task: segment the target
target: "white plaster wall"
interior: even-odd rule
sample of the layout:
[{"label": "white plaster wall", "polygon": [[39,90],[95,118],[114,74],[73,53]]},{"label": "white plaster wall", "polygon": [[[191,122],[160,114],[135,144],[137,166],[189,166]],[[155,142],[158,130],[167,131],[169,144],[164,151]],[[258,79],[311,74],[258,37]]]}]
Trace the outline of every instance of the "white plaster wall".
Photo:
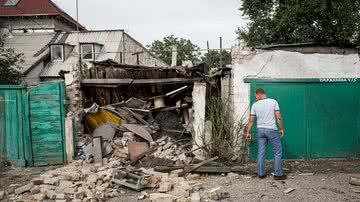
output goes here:
[{"label": "white plaster wall", "polygon": [[281,79],[290,78],[360,78],[360,60],[358,54],[341,55],[333,54],[304,54],[296,52],[280,51],[264,51],[245,49],[233,49],[232,79],[233,77],[232,99],[234,103],[234,118],[237,120],[243,118],[247,119],[248,117],[250,106],[250,94],[250,84],[244,82],[244,78],[283,78]]},{"label": "white plaster wall", "polygon": [[[194,148],[200,147],[204,145],[203,138],[205,134],[205,128],[206,98],[206,83],[199,82],[195,82],[192,94],[193,102],[193,122],[194,138],[193,138],[195,142]],[[198,158],[202,159],[205,157],[204,156],[201,152],[201,150],[198,150],[195,154]]]}]

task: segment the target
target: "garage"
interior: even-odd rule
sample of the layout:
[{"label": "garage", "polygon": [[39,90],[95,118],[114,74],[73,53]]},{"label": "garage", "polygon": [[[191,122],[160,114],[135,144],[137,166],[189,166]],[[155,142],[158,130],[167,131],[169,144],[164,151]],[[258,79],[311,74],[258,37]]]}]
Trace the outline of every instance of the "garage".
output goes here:
[{"label": "garage", "polygon": [[[279,103],[284,122],[284,127],[285,135],[282,140],[284,156],[284,159],[321,159],[344,158],[360,158],[360,79],[355,78],[343,79],[255,79],[245,79],[245,82],[250,84],[251,100],[251,104],[255,102],[254,94],[257,88],[263,88],[267,93],[268,97],[276,99]],[[250,145],[250,159],[256,159],[257,155],[257,145],[255,135]],[[267,154],[267,159],[272,159],[272,153],[269,146]],[[255,129],[252,134],[256,134]]]}]

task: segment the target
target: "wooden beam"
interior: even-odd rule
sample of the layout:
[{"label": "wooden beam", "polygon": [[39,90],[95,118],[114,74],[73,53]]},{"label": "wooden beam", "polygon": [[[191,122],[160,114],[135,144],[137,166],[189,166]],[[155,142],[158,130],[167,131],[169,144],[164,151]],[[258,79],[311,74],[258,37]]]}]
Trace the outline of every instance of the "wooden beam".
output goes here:
[{"label": "wooden beam", "polygon": [[164,78],[162,79],[83,79],[81,83],[84,86],[98,86],[100,85],[105,86],[110,85],[108,86],[119,85],[117,86],[134,84],[136,85],[143,84],[174,84],[189,83],[193,83],[194,81],[198,81],[201,79],[199,78],[189,78],[191,79],[183,78]]}]

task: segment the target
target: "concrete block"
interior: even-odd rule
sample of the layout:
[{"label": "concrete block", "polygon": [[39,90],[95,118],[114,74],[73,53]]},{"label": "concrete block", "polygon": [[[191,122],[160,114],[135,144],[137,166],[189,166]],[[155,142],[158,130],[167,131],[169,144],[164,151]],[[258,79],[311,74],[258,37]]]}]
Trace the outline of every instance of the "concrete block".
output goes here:
[{"label": "concrete block", "polygon": [[86,195],[84,190],[81,190],[79,191],[74,194],[74,198],[76,199],[80,199],[80,200],[84,199],[85,195]]},{"label": "concrete block", "polygon": [[177,198],[178,197],[169,194],[159,193],[153,193],[151,194],[150,195],[150,201],[153,202],[175,202]]},{"label": "concrete block", "polygon": [[21,186],[20,184],[11,184],[6,190],[7,195],[13,194],[15,191],[15,189]]},{"label": "concrete block", "polygon": [[62,200],[66,199],[66,198],[65,194],[56,194],[56,199],[59,200],[57,199]]},{"label": "concrete block", "polygon": [[191,194],[191,202],[201,202],[201,200],[200,193],[198,192]]},{"label": "concrete block", "polygon": [[52,190],[46,190],[45,193],[46,193],[46,197],[52,200],[56,199],[56,192]]},{"label": "concrete block", "polygon": [[16,189],[15,190],[15,194],[19,195],[20,194],[27,192],[28,192],[32,189],[34,185],[31,183],[30,183],[26,185],[18,188]]},{"label": "concrete block", "polygon": [[40,185],[44,183],[45,182],[41,179],[39,178],[35,178],[30,181],[35,185]]},{"label": "concrete block", "polygon": [[159,189],[157,190],[161,193],[165,193],[171,191],[172,187],[172,184],[168,182],[162,182],[160,185]]},{"label": "concrete block", "polygon": [[4,191],[0,191],[0,200],[3,200],[5,196],[5,192]]},{"label": "concrete block", "polygon": [[46,194],[44,193],[40,193],[33,195],[33,199],[37,201],[44,201],[46,198]]},{"label": "concrete block", "polygon": [[40,193],[41,190],[39,189],[41,189],[40,186],[34,186],[30,191],[32,194],[36,194]]},{"label": "concrete block", "polygon": [[45,178],[44,180],[44,184],[53,185],[54,186],[58,186],[59,184],[59,179],[57,178]]}]

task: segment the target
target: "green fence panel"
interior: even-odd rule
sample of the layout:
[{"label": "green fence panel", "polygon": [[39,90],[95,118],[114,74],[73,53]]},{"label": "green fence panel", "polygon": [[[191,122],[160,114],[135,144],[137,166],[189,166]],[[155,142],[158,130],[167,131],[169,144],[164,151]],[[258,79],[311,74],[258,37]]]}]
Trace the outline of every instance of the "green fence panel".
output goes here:
[{"label": "green fence panel", "polygon": [[36,166],[56,165],[65,163],[66,157],[65,153],[64,116],[65,118],[64,101],[65,94],[64,89],[64,83],[58,81],[56,82],[42,82],[30,89],[29,98],[30,123],[32,146],[32,152],[34,164]]},{"label": "green fence panel", "polygon": [[31,159],[27,158],[27,157],[31,156],[30,152],[32,151],[28,150],[30,142],[25,139],[29,137],[29,131],[27,127],[27,120],[28,114],[26,110],[26,106],[24,105],[25,97],[25,87],[21,85],[17,86],[7,85],[1,85],[0,88],[0,156],[11,162],[14,166],[22,166],[31,165],[32,163]]}]

